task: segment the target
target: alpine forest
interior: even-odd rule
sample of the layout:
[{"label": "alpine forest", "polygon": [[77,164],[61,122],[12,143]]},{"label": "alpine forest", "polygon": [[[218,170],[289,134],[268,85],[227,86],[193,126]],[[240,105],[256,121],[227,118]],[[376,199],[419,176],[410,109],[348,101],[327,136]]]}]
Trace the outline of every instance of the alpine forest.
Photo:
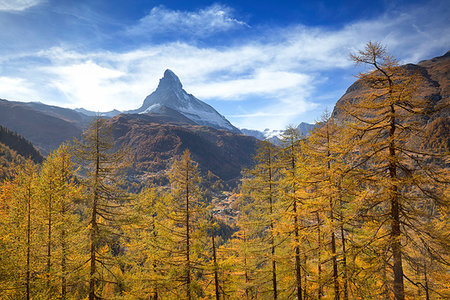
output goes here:
[{"label": "alpine forest", "polygon": [[[332,112],[326,111],[308,134],[302,134],[295,126],[284,129],[277,142],[252,139],[256,149],[249,164],[242,168],[237,180],[230,180],[237,165],[245,165],[240,159],[252,146],[241,141],[243,135],[222,117],[223,127],[216,129],[191,123],[181,127],[171,121],[177,114],[168,106],[152,115],[125,114],[112,118],[92,117],[80,137],[61,143],[43,158],[28,141],[2,127],[2,136],[23,143],[13,151],[3,139],[0,143],[0,299],[275,299],[322,300],[379,299],[450,299],[450,170],[448,98],[438,101],[422,91],[432,87],[420,70],[400,65],[381,44],[369,42],[365,48],[350,55],[358,70],[357,93],[340,99]],[[181,85],[175,74],[168,70],[160,83],[159,94]],[[170,122],[163,129],[152,127],[161,115]],[[140,134],[148,134],[146,142],[129,134],[145,128]],[[220,153],[205,146],[212,140],[224,150]],[[162,149],[166,152],[137,151],[133,143],[141,143],[141,149]],[[178,152],[165,151],[173,146]],[[159,134],[152,137],[150,133],[157,130]]]}]

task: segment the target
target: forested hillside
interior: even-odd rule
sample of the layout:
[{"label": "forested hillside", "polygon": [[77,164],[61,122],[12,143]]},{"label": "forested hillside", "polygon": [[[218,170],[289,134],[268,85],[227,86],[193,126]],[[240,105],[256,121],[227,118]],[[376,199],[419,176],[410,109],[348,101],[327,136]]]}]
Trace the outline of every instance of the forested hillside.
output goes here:
[{"label": "forested hillside", "polygon": [[[280,147],[265,141],[261,142],[251,167],[244,171],[238,188],[229,198],[235,214],[231,222],[224,218],[214,199],[222,186],[203,176],[196,161],[211,156],[209,160],[229,167],[231,177],[235,176],[233,166],[243,157],[233,157],[224,145],[221,153],[214,147],[239,141],[245,137],[190,124],[182,133],[172,134],[170,130],[181,130],[178,126],[149,123],[140,128],[139,120],[148,116],[121,116],[108,120],[96,117],[80,139],[70,144],[63,143],[40,164],[27,160],[19,161],[14,171],[0,182],[0,291],[3,299],[336,299],[450,299],[449,238],[450,180],[448,164],[448,115],[444,104],[437,107],[435,98],[420,93],[424,78],[420,73],[405,71],[378,43],[368,43],[366,48],[352,55],[353,60],[368,69],[359,75],[357,98],[342,98],[334,115],[324,113],[321,123],[305,138],[294,127],[283,130]],[[141,157],[160,154],[161,159],[145,167],[165,172],[168,181],[161,185],[152,184],[151,178],[141,178],[139,192],[130,192],[125,181],[130,168],[146,161]],[[188,134],[193,151],[181,146],[176,138]],[[177,143],[176,152],[157,150],[169,143]],[[130,150],[131,140],[149,150],[145,152]],[[424,132],[439,135],[432,139],[433,146],[420,147],[430,138]],[[250,149],[255,146],[254,139],[248,140]],[[145,136],[156,131],[155,139]]]},{"label": "forested hillside", "polygon": [[30,159],[36,163],[40,163],[44,160],[42,156],[31,143],[21,136],[15,133],[4,127],[0,126],[0,142],[16,152],[22,156]]}]

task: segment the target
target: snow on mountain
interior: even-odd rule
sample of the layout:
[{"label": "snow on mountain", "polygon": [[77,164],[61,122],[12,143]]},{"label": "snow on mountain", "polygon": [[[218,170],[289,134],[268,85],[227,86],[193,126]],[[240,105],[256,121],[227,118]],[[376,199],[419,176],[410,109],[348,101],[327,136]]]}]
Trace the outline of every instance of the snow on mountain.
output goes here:
[{"label": "snow on mountain", "polygon": [[[275,144],[279,144],[280,142],[280,138],[284,131],[285,130],[272,130],[267,128],[263,131],[254,130],[248,129],[241,129],[241,132],[246,135],[255,137],[256,138],[260,140],[266,140],[271,142]],[[302,135],[307,136],[309,135],[311,130],[312,130],[318,125],[301,122],[296,128],[299,132]]]},{"label": "snow on mountain", "polygon": [[92,117],[96,116],[109,117],[107,118],[113,117],[120,114],[121,112],[115,109],[111,111],[105,112],[96,112],[87,110],[83,108],[75,108],[74,110],[87,116],[91,116]]},{"label": "snow on mountain", "polygon": [[126,113],[150,113],[159,111],[163,106],[170,108],[179,112],[189,119],[200,125],[204,125],[219,129],[225,129],[237,133],[241,132],[235,127],[223,116],[217,112],[214,108],[198,99],[184,90],[178,77],[170,70],[166,70],[164,73],[164,77],[160,79],[159,85],[155,91],[145,98],[142,106],[136,110],[127,111]]}]

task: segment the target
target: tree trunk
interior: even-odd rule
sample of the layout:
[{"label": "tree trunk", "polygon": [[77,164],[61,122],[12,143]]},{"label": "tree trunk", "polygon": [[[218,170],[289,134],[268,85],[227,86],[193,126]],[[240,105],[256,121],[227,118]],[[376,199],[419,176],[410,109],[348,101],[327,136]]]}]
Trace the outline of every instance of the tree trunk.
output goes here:
[{"label": "tree trunk", "polygon": [[323,291],[321,273],[322,273],[321,266],[321,250],[322,244],[321,240],[320,223],[321,225],[319,214],[320,213],[316,212],[317,221],[318,241],[318,286],[318,299],[321,299],[323,295]]},{"label": "tree trunk", "polygon": [[389,175],[392,182],[391,193],[391,215],[392,219],[391,228],[391,245],[393,253],[394,290],[394,295],[396,300],[404,300],[404,286],[403,279],[402,256],[401,242],[400,240],[401,236],[400,221],[400,206],[398,194],[397,177],[396,152],[394,140],[394,136],[396,128],[395,119],[395,110],[394,105],[391,105],[390,131],[389,134],[390,139],[389,148],[389,156],[390,160],[389,165]]},{"label": "tree trunk", "polygon": [[[67,256],[66,249],[67,245],[66,244],[65,236],[66,234],[65,229],[62,229],[61,234],[61,252],[62,250],[61,256],[62,254],[61,261],[61,299],[66,299],[67,288],[66,275],[67,270],[66,261],[66,254]],[[65,215],[65,211],[63,211],[63,216]]]},{"label": "tree trunk", "polygon": [[[331,247],[332,255],[333,271],[334,293],[334,299],[339,300],[339,292],[338,271],[337,260],[336,245],[334,229],[334,211],[333,200],[330,196],[330,211],[331,233]],[[326,133],[327,141],[327,168],[330,173],[331,168],[331,164],[330,159],[331,155],[330,150],[330,135],[329,130],[328,123],[326,123],[327,129]]]},{"label": "tree trunk", "polygon": [[50,195],[48,203],[48,232],[47,253],[47,275],[46,273],[47,281],[47,289],[48,297],[50,300],[52,296],[51,289],[51,278],[50,274],[51,270],[51,237],[52,231],[51,233],[52,223],[52,199],[51,195]]},{"label": "tree trunk", "polygon": [[297,202],[295,198],[294,200],[293,206],[294,218],[294,223],[295,243],[296,241],[295,250],[295,265],[296,273],[297,295],[297,299],[301,300],[302,299],[301,274],[300,250],[299,244],[300,244],[299,232],[299,228],[297,212]]},{"label": "tree trunk", "polygon": [[426,264],[424,264],[424,274],[425,288],[426,300],[430,300],[429,294],[429,290],[427,274]]},{"label": "tree trunk", "polygon": [[95,294],[96,282],[95,278],[96,268],[96,257],[98,238],[97,210],[98,194],[98,182],[100,167],[99,132],[98,124],[96,124],[96,159],[94,180],[93,195],[93,203],[91,219],[90,244],[90,270],[89,293],[89,300],[93,300],[97,298]]},{"label": "tree trunk", "polygon": [[[342,261],[343,267],[343,280],[344,296],[344,300],[348,300],[348,280],[347,261],[346,244],[344,227],[343,220],[343,216],[342,199],[340,199],[340,229],[341,233],[342,251],[342,255],[343,263]],[[339,185],[339,192],[341,196],[341,188]]]},{"label": "tree trunk", "polygon": [[186,185],[185,201],[186,209],[186,214],[185,218],[186,222],[185,227],[186,225],[186,275],[187,295],[187,299],[190,300],[191,298],[191,281],[190,258],[190,224],[189,199],[189,170],[188,161],[186,161],[186,175],[185,179]]},{"label": "tree trunk", "polygon": [[272,154],[270,148],[269,151],[269,196],[270,214],[270,218],[271,240],[271,248],[272,270],[272,280],[273,294],[273,298],[276,299],[278,298],[277,289],[276,269],[275,252],[274,232],[273,215],[273,208],[272,187]]},{"label": "tree trunk", "polygon": [[[244,268],[245,284],[246,282],[245,289],[246,299],[249,300],[250,292],[248,287],[249,279],[247,268],[247,254],[245,250],[244,255]],[[245,232],[245,230],[244,229],[243,235],[243,239],[244,245],[247,245],[247,240]]]},{"label": "tree trunk", "polygon": [[[216,300],[220,300],[219,291],[219,290],[218,269],[216,253],[215,241],[215,237],[214,228],[212,228],[212,244],[213,256],[214,272],[215,290],[215,294]],[[213,223],[213,216],[211,213],[211,219]]]},{"label": "tree trunk", "polygon": [[332,203],[330,198],[330,218],[332,226],[331,239],[331,249],[332,255],[333,273],[334,293],[334,298],[335,300],[339,300],[339,296],[340,292],[339,290],[338,273],[337,259],[336,246],[335,236],[333,222],[334,217],[333,214],[333,208]]},{"label": "tree trunk", "polygon": [[30,261],[31,241],[31,189],[32,188],[28,187],[27,204],[27,250],[26,271],[26,299],[29,300],[30,298]]},{"label": "tree trunk", "polygon": [[[66,241],[66,227],[63,223],[60,235],[61,249],[61,299],[64,300],[66,299],[67,289],[66,274],[67,270],[66,261],[67,251],[66,246],[67,248]],[[64,197],[61,201],[61,217],[64,223],[65,222],[66,212],[66,205]],[[65,182],[66,179],[64,174],[65,166],[64,161],[65,163],[65,154],[62,158],[61,177],[61,183]]]},{"label": "tree trunk", "polygon": [[[294,196],[293,204],[294,222],[295,246],[295,265],[296,273],[297,295],[297,299],[302,300],[301,274],[300,251],[299,246],[300,242],[299,233],[299,224],[297,212],[297,199],[295,195],[296,191],[295,181],[293,183],[293,188],[292,192]],[[295,175],[296,166],[295,157],[294,140],[291,140],[291,160],[292,176],[292,180],[295,180]]]}]

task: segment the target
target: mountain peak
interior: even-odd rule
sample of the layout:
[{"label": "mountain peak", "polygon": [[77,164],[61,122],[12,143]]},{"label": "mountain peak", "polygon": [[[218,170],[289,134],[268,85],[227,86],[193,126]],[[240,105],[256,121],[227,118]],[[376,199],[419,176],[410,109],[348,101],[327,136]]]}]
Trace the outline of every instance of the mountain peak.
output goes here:
[{"label": "mountain peak", "polygon": [[166,110],[175,111],[184,116],[184,117],[198,125],[204,125],[219,129],[225,129],[237,133],[241,132],[235,127],[223,116],[217,112],[214,108],[198,99],[184,90],[178,77],[175,73],[168,69],[164,73],[164,77],[160,79],[159,84],[156,90],[144,99],[143,105],[137,110],[128,111],[128,113],[164,114]]},{"label": "mountain peak", "polygon": [[176,74],[172,71],[170,69],[166,69],[164,73],[164,74],[163,78],[161,78],[159,83],[158,88],[163,88],[161,89],[168,88],[182,89],[182,85],[180,80]]}]

